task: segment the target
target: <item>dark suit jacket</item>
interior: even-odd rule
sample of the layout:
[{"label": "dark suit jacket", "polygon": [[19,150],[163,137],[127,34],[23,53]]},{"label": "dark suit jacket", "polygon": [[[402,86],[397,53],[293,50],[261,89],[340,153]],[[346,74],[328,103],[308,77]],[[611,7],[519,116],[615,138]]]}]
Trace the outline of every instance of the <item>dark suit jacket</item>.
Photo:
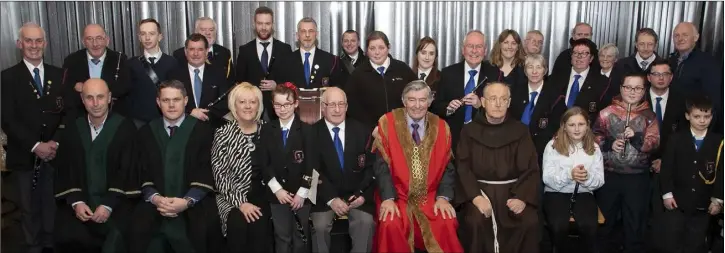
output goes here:
[{"label": "dark suit jacket", "polygon": [[[545,82],[540,93],[537,98],[528,128],[535,146],[539,159],[539,164],[541,165],[543,155],[546,145],[553,137],[560,126],[560,120],[563,113],[567,110],[565,96],[561,94],[555,85],[550,82]],[[508,116],[520,121],[523,114],[530,102],[530,96],[528,88],[528,82],[512,91],[511,102],[508,111]]]},{"label": "dark suit jacket", "polygon": [[44,80],[40,80],[44,85],[44,89],[39,96],[35,87],[33,76],[23,61],[14,66],[2,71],[0,84],[2,109],[2,128],[7,136],[7,153],[6,166],[13,170],[33,170],[34,154],[30,151],[37,142],[53,140],[58,141],[61,131],[56,131],[68,118],[65,112],[68,96],[80,97],[77,92],[70,93],[63,85],[62,80],[63,70],[52,65],[44,64]]},{"label": "dark suit jacket", "polygon": [[[444,119],[450,127],[452,139],[452,147],[454,147],[454,155],[456,152],[455,147],[457,147],[457,143],[462,129],[464,125],[465,113],[464,105],[450,115],[446,115],[446,108],[450,102],[455,99],[460,99],[464,97],[465,81],[464,83],[465,60],[447,67],[442,70],[437,92],[430,108],[431,112]],[[496,80],[486,74],[489,73],[497,73],[499,69],[492,69],[492,65],[483,62],[481,65],[481,73],[478,73],[479,77],[477,82],[485,82],[479,86],[475,92],[479,97],[482,96],[483,88],[485,84]],[[479,110],[473,107],[472,117],[475,117]],[[484,77],[488,78],[484,81]]]},{"label": "dark suit jacket", "polygon": [[[593,123],[598,116],[599,112],[610,104],[602,100],[606,95],[606,89],[608,82],[605,76],[601,75],[600,70],[595,70],[590,68],[588,73],[584,82],[580,87],[580,91],[575,101],[574,105],[580,107],[589,113],[589,120]],[[561,93],[560,94],[564,96],[564,103],[566,103],[566,97],[569,87],[569,80],[572,69],[570,69],[559,72],[553,73],[549,81],[550,82],[558,87]]]},{"label": "dark suit jacket", "polygon": [[[636,58],[636,51],[635,53],[626,58],[620,59],[616,62],[612,69],[610,76],[610,84],[606,96],[610,102],[612,98],[620,94],[620,87],[624,80],[624,78],[627,74],[636,73],[644,74],[645,76],[649,73],[652,66],[651,63],[646,69],[642,69],[639,63]],[[650,85],[649,81],[645,78],[645,87],[649,87]],[[659,55],[655,55],[655,62],[662,59]]]},{"label": "dark suit jacket", "polygon": [[[162,116],[156,100],[158,89],[158,83],[154,83],[149,76],[146,69],[146,64],[150,64],[143,55],[130,58],[127,62],[130,70],[130,74],[129,93],[128,98],[124,100],[123,106],[129,117],[130,118],[147,122]],[[171,73],[178,65],[177,60],[173,57],[166,54],[162,54],[152,67],[159,83],[163,81],[168,80]]]},{"label": "dark suit jacket", "polygon": [[707,53],[694,49],[682,63],[678,66],[678,53],[671,54],[669,60],[673,75],[672,83],[670,87],[684,95],[685,99],[697,93],[709,95],[714,105],[713,118],[712,122],[710,126],[710,130],[722,132],[723,127],[723,72],[721,63]]},{"label": "dark suit jacket", "polygon": [[[129,91],[129,69],[127,65],[127,57],[125,54],[106,48],[106,54],[101,72],[101,77],[108,85],[114,99],[114,104],[119,103],[126,97]],[[77,82],[84,82],[90,78],[88,63],[87,49],[84,48],[69,55],[64,59],[63,67],[64,71],[63,83],[67,89],[74,90],[74,87]],[[80,96],[75,97],[66,103],[73,103],[75,107],[80,109],[79,113],[75,113],[74,117],[85,113]],[[117,108],[115,111],[125,116],[127,114],[121,108]]]},{"label": "dark suit jacket", "polygon": [[320,181],[318,188],[317,204],[313,207],[312,211],[327,211],[331,208],[325,204],[336,197],[346,201],[353,195],[364,197],[365,203],[359,209],[373,214],[375,205],[373,195],[374,190],[373,179],[374,174],[373,167],[375,157],[370,148],[371,134],[362,124],[352,119],[347,119],[345,123],[344,148],[344,168],[341,168],[332,137],[325,120],[320,120],[312,126],[315,137],[315,152],[313,160],[320,175]]},{"label": "dark suit jacket", "polygon": [[[239,51],[236,62],[236,78],[237,82],[248,82],[258,87],[262,79],[274,80],[279,83],[280,78],[277,73],[282,71],[290,64],[280,59],[292,52],[290,45],[273,38],[272,50],[268,66],[268,73],[263,73],[261,63],[257,51],[256,38],[246,44],[239,47]],[[264,108],[270,119],[277,119],[272,106],[272,100],[271,91],[263,91]]]},{"label": "dark suit jacket", "polygon": [[[560,53],[557,57],[554,64],[551,68],[551,74],[553,75],[558,72],[572,69],[571,59],[572,61],[572,48],[570,47]],[[593,52],[589,52],[593,55],[593,59],[591,63],[590,73],[595,72],[600,74],[601,68],[598,58],[598,49]],[[571,39],[570,42],[571,44]]]},{"label": "dark suit jacket", "polygon": [[[232,58],[231,51],[225,47],[218,44],[212,44],[213,49],[212,50],[213,54],[212,59],[207,62],[207,66],[209,64],[214,68],[220,68],[221,72],[223,72],[226,78],[231,82],[232,82],[236,79],[234,75],[235,75],[234,67],[232,62]],[[185,53],[185,48],[183,47],[174,51],[173,54],[174,58],[176,58],[180,65],[184,65],[188,63]]]},{"label": "dark suit jacket", "polygon": [[348,117],[356,119],[372,131],[377,124],[380,117],[392,110],[403,106],[401,97],[404,86],[410,82],[417,79],[414,73],[408,65],[389,56],[390,60],[390,64],[383,77],[372,66],[369,60],[364,62],[353,72],[344,88],[348,99]]},{"label": "dark suit jacket", "polygon": [[315,48],[314,58],[310,64],[311,68],[310,75],[310,82],[309,87],[306,83],[304,72],[304,63],[301,53],[299,49],[291,53],[284,56],[282,62],[286,63],[285,68],[279,71],[280,75],[279,80],[282,82],[291,82],[300,88],[319,88],[323,86],[323,80],[326,80],[326,86],[342,87],[347,80],[348,73],[344,69],[343,62],[337,57],[319,48]]},{"label": "dark suit jacket", "polygon": [[[668,96],[667,103],[664,109],[665,113],[662,124],[660,126],[660,144],[657,151],[653,152],[649,158],[653,160],[660,159],[664,150],[666,150],[666,146],[669,140],[669,136],[681,130],[689,129],[689,122],[685,117],[686,109],[684,96],[670,89]],[[650,108],[654,113],[656,104],[651,104],[651,97],[649,89],[644,92],[645,94],[644,99],[650,103]]]},{"label": "dark suit jacket", "polygon": [[215,128],[221,126],[225,120],[223,118],[229,111],[226,97],[209,108],[209,104],[215,101],[225,93],[229,89],[231,85],[220,68],[212,68],[209,64],[205,64],[202,80],[202,93],[200,97],[200,104],[198,105],[194,102],[193,81],[189,72],[189,64],[179,64],[176,69],[172,70],[169,79],[181,81],[185,86],[188,98],[188,102],[185,109],[186,113],[190,113],[195,108],[200,108],[209,109],[208,117],[209,115],[211,125]]},{"label": "dark suit jacket", "polygon": [[[313,169],[309,157],[313,155],[314,143],[312,127],[299,119],[299,116],[295,116],[287,137],[286,146],[283,145],[282,132],[280,121],[276,120],[266,123],[262,128],[260,136],[261,149],[258,151],[265,185],[273,178],[289,193],[296,194],[300,187],[310,189],[311,178]],[[274,203],[278,203],[275,194],[267,187],[267,193],[268,199]]]},{"label": "dark suit jacket", "polygon": [[525,68],[521,65],[515,66],[509,74],[510,75],[505,76],[498,66],[493,65],[489,60],[484,62],[487,66],[485,74],[490,81],[496,81],[506,83],[512,90],[517,88],[518,90],[519,86],[525,87],[528,83],[528,79],[525,73]]},{"label": "dark suit jacket", "polygon": [[[438,88],[438,86],[440,79],[440,72],[441,71],[436,68],[432,68],[429,73],[426,77],[425,81],[434,93],[435,92],[436,92]],[[420,73],[417,73],[418,69],[413,69],[416,73],[417,78],[420,79]]]},{"label": "dark suit jacket", "polygon": [[368,59],[365,54],[361,48],[358,48],[358,58],[353,65],[351,62],[351,59],[349,55],[347,55],[342,49],[341,52],[340,58],[343,62],[344,67],[345,65],[345,70],[350,74],[359,66],[360,66],[362,62],[368,61]]}]

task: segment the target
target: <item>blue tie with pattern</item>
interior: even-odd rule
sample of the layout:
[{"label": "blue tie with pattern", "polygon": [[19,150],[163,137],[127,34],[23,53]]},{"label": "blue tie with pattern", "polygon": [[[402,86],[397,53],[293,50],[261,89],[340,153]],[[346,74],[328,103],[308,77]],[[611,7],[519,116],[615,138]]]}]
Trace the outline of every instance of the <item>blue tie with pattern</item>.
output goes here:
[{"label": "blue tie with pattern", "polygon": [[[475,87],[475,76],[478,72],[475,70],[469,70],[468,72],[470,76],[469,80],[466,84],[464,91],[464,96],[469,94],[473,92]],[[472,106],[470,105],[465,105],[465,110],[464,123],[469,123],[472,119]]]},{"label": "blue tie with pattern", "polygon": [[574,76],[574,81],[569,93],[569,97],[567,101],[567,108],[572,108],[580,91],[580,87],[579,80],[581,77],[581,75],[577,74],[575,75]]},{"label": "blue tie with pattern", "polygon": [[656,102],[655,111],[658,122],[661,128],[662,123],[663,119],[662,109],[661,105],[662,97],[656,97]]},{"label": "blue tie with pattern", "polygon": [[333,127],[332,129],[334,133],[334,138],[333,140],[335,148],[337,154],[341,169],[344,171],[344,154],[343,147],[340,137],[339,139],[339,134],[340,128],[338,127]]},{"label": "blue tie with pattern", "polygon": [[379,73],[383,78],[384,80],[385,68],[386,67],[380,66],[382,67],[378,67],[377,70]]},{"label": "blue tie with pattern", "polygon": [[310,52],[307,52],[303,55],[305,55],[305,58],[303,66],[304,68],[304,73],[307,87],[309,87],[310,83],[310,75],[311,77],[310,70],[310,61],[309,63]]},{"label": "blue tie with pattern", "polygon": [[194,79],[194,88],[193,86],[194,92],[195,104],[197,108],[200,107],[200,100],[202,89],[202,81],[199,75],[200,71],[199,69],[194,69],[195,76]]},{"label": "blue tie with pattern", "polygon": [[44,94],[43,93],[43,87],[42,82],[40,76],[40,72],[39,68],[34,68],[33,73],[34,71],[34,82],[37,89],[37,93],[40,95]]},{"label": "blue tie with pattern", "polygon": [[284,129],[283,127],[282,132],[282,137],[283,143],[283,147],[286,147],[286,143],[289,131],[288,129]]},{"label": "blue tie with pattern", "polygon": [[526,125],[528,126],[530,123],[531,117],[533,113],[535,104],[534,103],[535,100],[538,94],[539,93],[535,91],[530,93],[530,98],[529,102],[526,107],[525,110],[522,115],[521,122]]}]

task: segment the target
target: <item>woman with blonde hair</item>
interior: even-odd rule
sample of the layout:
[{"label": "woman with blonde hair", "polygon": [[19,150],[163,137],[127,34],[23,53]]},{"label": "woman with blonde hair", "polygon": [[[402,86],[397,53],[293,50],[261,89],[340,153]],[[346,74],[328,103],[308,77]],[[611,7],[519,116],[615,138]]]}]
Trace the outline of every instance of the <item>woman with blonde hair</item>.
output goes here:
[{"label": "woman with blonde hair", "polygon": [[[543,156],[542,175],[545,186],[545,192],[543,206],[547,222],[552,231],[554,244],[558,252],[595,252],[595,241],[598,218],[598,210],[593,191],[601,187],[604,183],[603,159],[601,151],[595,141],[595,137],[588,122],[588,113],[578,107],[572,107],[563,114],[557,134],[547,145]],[[581,241],[581,248],[571,249],[568,239],[570,218],[574,218],[577,225]]]},{"label": "woman with blonde hair", "polygon": [[256,158],[255,152],[260,144],[259,139],[259,134],[263,124],[260,118],[263,112],[262,93],[257,87],[247,82],[243,82],[235,86],[228,95],[228,107],[230,111],[231,119],[215,131],[211,153],[212,169],[217,190],[216,200],[219,212],[223,234],[226,236],[230,252],[270,252],[267,229],[270,215],[269,205],[264,194],[265,188],[262,182],[262,172]]}]

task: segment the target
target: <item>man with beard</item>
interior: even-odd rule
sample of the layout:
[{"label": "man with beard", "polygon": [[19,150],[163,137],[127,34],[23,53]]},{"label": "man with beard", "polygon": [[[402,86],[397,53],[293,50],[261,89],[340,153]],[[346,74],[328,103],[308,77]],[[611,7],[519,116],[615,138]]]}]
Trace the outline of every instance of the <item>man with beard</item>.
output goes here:
[{"label": "man with beard", "polygon": [[274,112],[271,92],[276,87],[278,78],[276,73],[282,71],[281,67],[285,65],[286,63],[278,59],[292,53],[290,45],[273,38],[274,30],[274,12],[268,7],[263,6],[255,9],[254,22],[254,26],[256,38],[246,44],[239,47],[239,51],[236,62],[236,78],[237,82],[248,82],[258,86],[263,93],[264,113],[264,121],[275,120],[278,118]]},{"label": "man with beard", "polygon": [[534,54],[541,54],[544,42],[544,37],[540,30],[532,30],[528,32],[527,32],[524,43],[524,48],[525,52],[527,55]]},{"label": "man with beard", "polygon": [[459,185],[457,192],[457,203],[463,203],[461,213],[465,222],[461,234],[463,244],[467,252],[485,252],[526,253],[539,251],[539,231],[537,209],[539,205],[539,187],[541,179],[536,150],[526,125],[519,122],[514,118],[508,117],[507,113],[511,100],[511,92],[506,84],[495,82],[487,85],[484,89],[481,103],[485,111],[471,123],[463,128],[457,149],[457,169]]},{"label": "man with beard", "polygon": [[595,119],[599,111],[607,105],[609,101],[601,101],[605,95],[607,83],[606,77],[601,74],[600,70],[593,67],[597,51],[593,42],[587,39],[580,39],[572,42],[572,46],[570,62],[570,67],[553,72],[549,79],[553,84],[557,85],[561,93],[565,98],[567,108],[578,106],[588,112],[591,119]]},{"label": "man with beard", "polygon": [[[195,28],[194,33],[202,34],[206,39],[209,45],[206,55],[206,63],[212,67],[217,68],[222,71],[227,79],[231,82],[235,80],[234,71],[232,64],[232,56],[229,49],[216,43],[217,35],[217,25],[215,21],[208,17],[200,17],[195,22]],[[176,58],[180,65],[184,65],[187,61],[185,53],[185,47],[181,47],[173,52],[173,56]]]},{"label": "man with beard", "polygon": [[160,28],[160,24],[154,19],[145,19],[140,21],[138,28],[138,38],[143,48],[143,55],[130,58],[128,62],[130,73],[129,93],[128,97],[123,104],[128,117],[132,119],[138,128],[150,121],[162,116],[155,102],[157,88],[160,83],[168,78],[171,70],[177,67],[177,60],[171,56],[164,53],[160,50],[159,44],[163,37]]},{"label": "man with beard", "polygon": [[340,58],[343,62],[348,73],[351,75],[355,68],[367,60],[367,58],[364,53],[360,46],[360,36],[358,32],[354,30],[346,30],[342,35],[342,39],[343,53],[341,53]]},{"label": "man with beard", "polygon": [[189,91],[191,100],[186,105],[186,112],[201,121],[208,122],[215,128],[223,124],[223,118],[229,111],[226,98],[219,99],[230,88],[231,84],[225,77],[221,70],[213,67],[206,61],[206,53],[209,46],[206,40],[206,37],[200,34],[191,34],[185,43],[186,64],[179,64],[176,69],[172,70],[169,80],[177,80],[181,82],[185,85],[185,89]]},{"label": "man with beard", "polygon": [[0,83],[2,108],[1,118],[2,128],[7,135],[7,168],[12,171],[10,180],[14,182],[19,196],[16,196],[21,214],[20,223],[24,236],[24,245],[29,253],[40,253],[43,249],[52,247],[53,239],[52,235],[56,204],[53,195],[54,171],[48,162],[54,159],[58,147],[59,131],[63,120],[64,104],[70,95],[77,99],[78,94],[62,87],[62,69],[43,62],[44,51],[47,44],[45,31],[37,24],[26,23],[19,29],[16,44],[22,53],[24,59],[14,66],[2,71]]},{"label": "man with beard", "polygon": [[376,236],[376,252],[416,252],[423,250],[430,252],[464,252],[456,235],[458,224],[455,211],[449,202],[454,198],[455,170],[452,162],[451,143],[451,135],[446,123],[437,116],[427,111],[433,98],[430,87],[423,80],[414,80],[404,87],[401,97],[405,107],[394,109],[380,117],[377,130],[379,137],[375,138],[373,151],[378,153],[374,166],[375,177],[379,188],[379,218]]},{"label": "man with beard", "polygon": [[125,181],[125,176],[133,166],[133,138],[136,131],[133,121],[108,110],[112,95],[103,79],[91,78],[84,83],[81,95],[87,114],[70,121],[61,141],[64,145],[58,151],[59,162],[57,167],[56,196],[60,203],[55,221],[56,249],[60,252],[112,252],[124,250],[121,227],[128,222],[128,213],[132,205],[126,198],[125,192],[130,192]]},{"label": "man with beard", "polygon": [[[573,46],[574,41],[585,38],[591,40],[592,36],[593,28],[589,24],[585,23],[579,23],[572,29],[570,41],[571,47],[561,52],[556,59],[552,69],[551,74],[569,70],[572,66],[573,52],[574,44]],[[594,46],[590,53],[593,57],[591,68],[593,73],[600,73],[601,68],[599,64],[597,46],[592,42]]]},{"label": "man with beard", "polygon": [[[63,83],[67,89],[72,89],[79,93],[81,92],[83,82],[91,78],[101,78],[107,83],[113,97],[111,107],[120,102],[125,98],[129,90],[129,70],[127,64],[127,56],[120,52],[114,51],[107,47],[110,41],[110,37],[106,33],[103,27],[98,24],[90,24],[85,27],[82,38],[85,48],[77,51],[67,56],[64,60],[63,66],[64,72],[64,78]],[[83,114],[82,110],[83,106],[79,95],[71,99],[71,101],[67,101],[66,105],[76,108],[80,111],[71,110],[72,117]],[[125,115],[122,110],[114,110]]]},{"label": "man with beard", "polygon": [[279,71],[277,80],[281,82],[291,82],[299,87],[308,89],[332,86],[340,87],[345,84],[348,74],[343,68],[343,64],[338,57],[316,47],[319,41],[317,40],[318,28],[316,21],[309,17],[305,17],[298,22],[296,35],[298,41],[299,49],[283,57],[283,62],[288,65],[283,71]]}]

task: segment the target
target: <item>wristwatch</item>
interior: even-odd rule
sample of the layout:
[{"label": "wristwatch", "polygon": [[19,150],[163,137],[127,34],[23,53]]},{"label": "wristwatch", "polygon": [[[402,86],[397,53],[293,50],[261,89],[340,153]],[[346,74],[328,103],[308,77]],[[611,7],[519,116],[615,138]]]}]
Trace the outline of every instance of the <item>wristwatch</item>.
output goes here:
[{"label": "wristwatch", "polygon": [[189,197],[184,197],[183,199],[187,200],[187,208],[190,208],[194,206],[196,202],[193,198]]}]

